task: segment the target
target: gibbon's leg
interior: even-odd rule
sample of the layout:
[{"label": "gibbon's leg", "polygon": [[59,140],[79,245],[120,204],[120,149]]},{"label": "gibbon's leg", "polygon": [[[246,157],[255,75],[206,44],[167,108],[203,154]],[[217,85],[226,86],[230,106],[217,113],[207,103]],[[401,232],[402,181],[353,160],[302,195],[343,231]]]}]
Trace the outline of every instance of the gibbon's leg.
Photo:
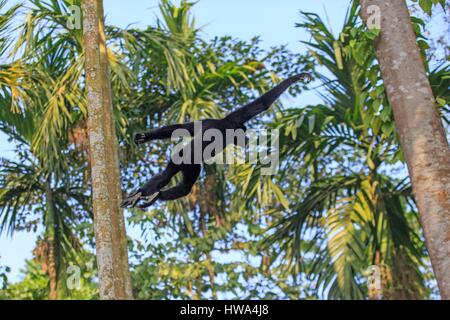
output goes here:
[{"label": "gibbon's leg", "polygon": [[129,195],[121,202],[121,208],[128,207],[134,208],[141,199],[148,202],[158,198],[161,189],[169,183],[171,178],[175,175],[181,170],[180,166],[176,165],[171,161],[163,172],[154,176],[149,180],[140,188],[135,191]]},{"label": "gibbon's leg", "polygon": [[183,179],[181,183],[174,187],[166,190],[161,191],[158,198],[165,201],[172,200],[185,196],[191,192],[192,187],[196,181],[200,174],[201,170],[201,164],[191,164],[193,165],[188,165],[184,167],[182,171],[183,173]]},{"label": "gibbon's leg", "polygon": [[171,138],[173,132],[178,129],[187,129],[192,136],[194,133],[194,123],[190,122],[192,123],[170,125],[145,132],[136,134],[134,138],[134,142],[138,145],[152,140],[159,139],[167,139]]},{"label": "gibbon's leg", "polygon": [[179,198],[185,196],[191,192],[192,187],[197,179],[200,173],[201,169],[201,165],[197,164],[185,166],[182,170],[183,174],[183,179],[181,183],[171,188],[157,193],[153,196],[147,197],[145,202],[138,206],[141,210],[149,207],[159,199],[165,201],[170,200],[174,200]]}]

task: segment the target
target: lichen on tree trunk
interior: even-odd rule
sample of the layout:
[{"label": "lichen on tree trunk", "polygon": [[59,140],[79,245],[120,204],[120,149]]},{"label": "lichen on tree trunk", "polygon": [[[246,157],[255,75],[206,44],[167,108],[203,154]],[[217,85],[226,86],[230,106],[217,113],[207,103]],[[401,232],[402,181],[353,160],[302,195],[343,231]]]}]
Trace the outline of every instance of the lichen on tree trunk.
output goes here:
[{"label": "lichen on tree trunk", "polygon": [[381,32],[375,43],[376,55],[379,61],[388,97],[393,110],[397,131],[408,168],[416,203],[419,210],[427,247],[442,299],[450,299],[450,151],[449,146],[435,100],[429,82],[405,1],[401,0],[360,0],[361,6],[361,14],[366,23],[373,20],[373,14],[379,14]]},{"label": "lichen on tree trunk", "polygon": [[88,127],[91,163],[92,196],[94,216],[94,222],[100,293],[100,299],[132,299],[131,285],[129,271],[127,246],[123,213],[120,208],[121,196],[118,157],[118,149],[113,116],[110,80],[104,29],[104,17],[102,0],[83,0],[83,28],[85,48],[87,100],[88,108]]}]

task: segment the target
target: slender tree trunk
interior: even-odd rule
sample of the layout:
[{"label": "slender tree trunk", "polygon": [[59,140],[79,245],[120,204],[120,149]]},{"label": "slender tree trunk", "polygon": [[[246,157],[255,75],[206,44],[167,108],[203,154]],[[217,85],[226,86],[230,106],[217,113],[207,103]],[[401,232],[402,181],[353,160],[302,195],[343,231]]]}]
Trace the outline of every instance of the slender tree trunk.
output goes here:
[{"label": "slender tree trunk", "polygon": [[376,14],[381,20],[381,33],[375,44],[376,54],[379,61],[389,100],[393,110],[397,129],[409,172],[415,198],[419,211],[429,253],[442,298],[450,300],[450,153],[449,146],[435,100],[428,79],[412,26],[408,10],[404,0],[360,0],[362,17],[368,25],[377,20]]},{"label": "slender tree trunk", "polygon": [[[211,255],[209,251],[205,250],[206,261],[206,265],[210,280],[210,285],[212,294],[212,298],[213,300],[217,300],[217,293],[215,287],[215,275],[213,263]],[[207,238],[208,234],[208,232],[205,219],[206,219],[206,215],[203,206],[204,208],[204,199],[200,199],[199,209],[200,213],[200,225],[202,232],[203,238]]]},{"label": "slender tree trunk", "polygon": [[53,194],[51,188],[50,182],[47,182],[45,191],[47,212],[46,213],[46,221],[45,240],[48,246],[48,264],[47,269],[49,277],[50,289],[50,296],[49,296],[51,300],[57,300],[58,298],[57,286],[58,280],[57,254],[55,236],[55,211],[53,198]]},{"label": "slender tree trunk", "polygon": [[91,164],[92,191],[97,260],[99,277],[100,299],[132,299],[131,285],[129,271],[127,245],[123,213],[120,207],[121,196],[118,157],[118,148],[114,125],[109,71],[107,59],[107,49],[105,40],[103,7],[102,0],[83,0],[83,21],[86,67],[86,78],[88,113],[88,124]]}]

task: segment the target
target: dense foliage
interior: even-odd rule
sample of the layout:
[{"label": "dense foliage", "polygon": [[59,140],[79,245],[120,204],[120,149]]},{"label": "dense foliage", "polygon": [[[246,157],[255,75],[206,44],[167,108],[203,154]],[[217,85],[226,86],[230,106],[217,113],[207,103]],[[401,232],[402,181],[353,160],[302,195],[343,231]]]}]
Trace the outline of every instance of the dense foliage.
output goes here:
[{"label": "dense foliage", "polygon": [[[191,14],[192,4],[182,0],[180,7],[163,0],[160,4],[161,17],[154,26],[143,29],[107,26],[108,52],[124,190],[129,190],[157,172],[168,157],[169,142],[156,142],[138,149],[131,141],[135,132],[172,123],[222,116],[236,106],[243,105],[280,80],[300,71],[311,71],[315,77],[314,85],[323,100],[322,104],[285,108],[281,101],[252,126],[280,130],[280,169],[276,175],[262,176],[260,164],[208,165],[189,197],[167,203],[159,203],[147,211],[133,210],[127,213],[129,225],[129,248],[135,299],[195,298],[362,299],[375,297],[367,288],[368,268],[375,265],[383,270],[384,298],[431,298],[436,291],[423,238],[392,115],[372,46],[378,32],[366,30],[359,17],[357,1],[352,4],[342,30],[335,36],[318,15],[303,12],[298,27],[307,30],[311,37],[307,54],[294,53],[283,47],[262,50],[259,38],[244,41],[230,37],[202,38]],[[97,298],[90,190],[82,30],[69,27],[70,5],[80,5],[80,0],[33,0],[6,10],[6,0],[0,0],[0,55],[7,57],[0,67],[0,128],[16,146],[15,159],[0,159],[0,232],[39,230],[41,234],[20,283],[7,282],[8,270],[0,265],[0,299]],[[449,120],[449,64],[445,63],[429,69],[429,77],[445,123]],[[422,21],[416,17],[413,21],[425,60],[430,59]],[[81,279],[75,289],[70,286],[72,265],[79,267]],[[294,96],[311,89],[298,84],[289,91]],[[429,14],[434,1],[419,1],[420,6]]]}]

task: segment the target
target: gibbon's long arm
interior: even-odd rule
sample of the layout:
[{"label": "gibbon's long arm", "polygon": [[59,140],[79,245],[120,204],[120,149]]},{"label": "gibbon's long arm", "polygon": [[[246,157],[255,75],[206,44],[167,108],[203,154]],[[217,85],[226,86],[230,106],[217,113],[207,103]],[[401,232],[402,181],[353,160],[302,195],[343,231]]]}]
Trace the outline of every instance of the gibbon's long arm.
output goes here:
[{"label": "gibbon's long arm", "polygon": [[[218,122],[223,121],[223,123],[228,124],[230,130],[232,126],[237,124],[242,125],[257,115],[265,111],[293,84],[298,81],[311,81],[311,75],[308,73],[300,73],[289,78],[283,81],[278,85],[264,94],[259,98],[243,107],[236,110],[228,115],[223,119]],[[169,139],[174,131],[178,129],[186,129],[192,136],[194,133],[194,122],[171,125],[136,134],[134,140],[137,145],[156,139]]]},{"label": "gibbon's long arm", "polygon": [[192,136],[194,133],[194,122],[189,122],[191,123],[179,124],[171,125],[155,129],[145,132],[136,134],[134,140],[137,145],[153,140],[158,139],[167,139],[171,138],[173,132],[178,129],[187,129]]},{"label": "gibbon's long arm", "polygon": [[293,84],[298,81],[304,81],[311,82],[311,75],[308,73],[301,73],[291,77],[283,81],[275,87],[264,94],[260,97],[254,101],[234,111],[228,115],[225,119],[233,123],[244,123],[248,121],[252,118],[268,109],[281,95],[284,92]]}]

